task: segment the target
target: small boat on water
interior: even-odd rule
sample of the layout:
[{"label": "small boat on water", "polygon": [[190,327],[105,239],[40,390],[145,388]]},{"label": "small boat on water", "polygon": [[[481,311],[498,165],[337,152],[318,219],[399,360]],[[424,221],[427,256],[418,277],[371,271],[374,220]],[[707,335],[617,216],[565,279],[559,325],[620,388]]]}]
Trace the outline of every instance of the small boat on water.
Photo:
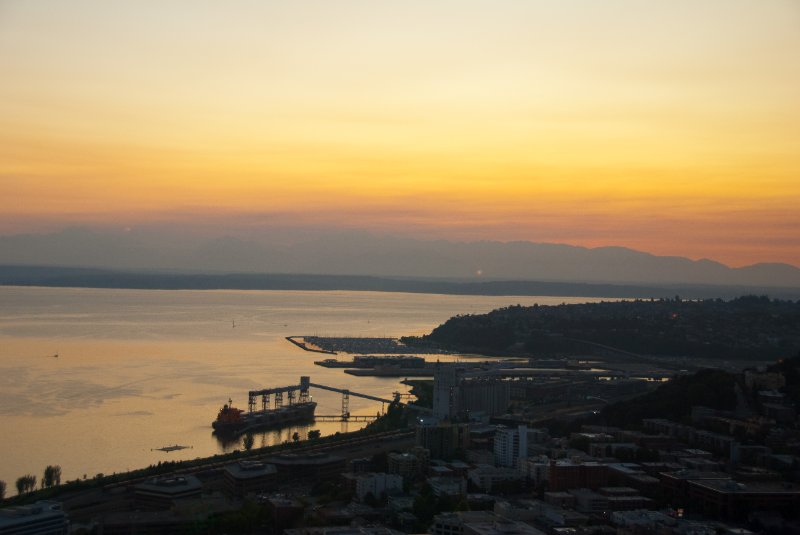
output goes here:
[{"label": "small boat on water", "polygon": [[155,451],[160,451],[169,452],[192,448],[192,446],[188,446],[178,445],[176,444],[172,446],[167,446],[159,448],[156,448]]}]

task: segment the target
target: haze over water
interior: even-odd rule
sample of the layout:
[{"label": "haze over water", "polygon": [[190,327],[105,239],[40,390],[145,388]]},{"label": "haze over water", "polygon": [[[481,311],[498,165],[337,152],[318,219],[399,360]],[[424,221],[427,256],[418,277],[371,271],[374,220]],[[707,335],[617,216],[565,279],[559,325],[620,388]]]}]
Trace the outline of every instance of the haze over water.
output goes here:
[{"label": "haze over water", "polygon": [[[313,361],[325,356],[300,350],[285,340],[288,335],[373,336],[397,336],[426,333],[455,314],[484,312],[512,304],[551,304],[593,301],[588,298],[454,296],[365,292],[259,291],[161,291],[0,287],[0,478],[12,489],[16,478],[29,472],[40,478],[46,464],[61,464],[65,480],[138,468],[160,461],[194,458],[242,447],[237,443],[224,445],[212,436],[210,424],[221,404],[231,397],[239,408],[246,408],[248,389],[296,384],[300,375],[310,375],[315,382],[390,398],[392,391],[408,389],[391,378],[352,377],[339,370],[313,366]],[[309,428],[319,427],[324,434],[360,428],[363,424],[320,423],[313,426],[257,434],[256,446],[289,440],[295,429],[304,437]],[[342,408],[338,394],[312,390],[319,414],[337,414]],[[375,414],[381,405],[351,397],[352,414]],[[167,453],[152,449],[177,444],[193,448]]]}]

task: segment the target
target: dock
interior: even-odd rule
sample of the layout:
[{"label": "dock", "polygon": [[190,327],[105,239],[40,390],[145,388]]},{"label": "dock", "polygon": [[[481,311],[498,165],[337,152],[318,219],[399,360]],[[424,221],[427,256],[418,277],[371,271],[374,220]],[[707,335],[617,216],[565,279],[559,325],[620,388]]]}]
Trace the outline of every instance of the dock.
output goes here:
[{"label": "dock", "polygon": [[366,377],[364,376],[385,377],[434,377],[434,370],[431,368],[402,368],[387,367],[383,368],[369,368],[345,369],[344,373],[355,376]]},{"label": "dock", "polygon": [[316,415],[314,419],[317,422],[367,422],[376,420],[379,416],[361,415],[351,415],[347,416],[337,415]]},{"label": "dock", "polygon": [[305,335],[307,336],[293,336],[291,342],[306,350],[331,354],[342,353],[365,355],[378,355],[441,354],[450,352],[438,348],[418,346],[406,346],[398,338],[380,337],[326,337]]},{"label": "dock", "polygon": [[[314,415],[312,407],[309,420],[322,421],[358,421],[363,422],[375,420],[378,416],[364,415],[354,415],[349,412],[349,401],[351,396],[378,402],[384,405],[396,403],[415,411],[429,413],[430,409],[402,402],[403,394],[394,391],[392,398],[381,397],[312,382],[309,376],[302,376],[299,383],[287,386],[266,388],[248,391],[247,411],[242,418],[257,417],[259,412],[276,411],[283,407],[295,407],[317,403],[312,403],[308,391],[312,388],[341,394],[341,413],[337,415]],[[239,432],[245,432],[246,428],[235,430]]]},{"label": "dock", "polygon": [[315,361],[314,364],[319,366],[331,368],[375,368],[385,366],[391,366],[405,368],[423,368],[427,366],[425,358],[413,355],[357,355],[350,360],[325,359],[321,361]]}]

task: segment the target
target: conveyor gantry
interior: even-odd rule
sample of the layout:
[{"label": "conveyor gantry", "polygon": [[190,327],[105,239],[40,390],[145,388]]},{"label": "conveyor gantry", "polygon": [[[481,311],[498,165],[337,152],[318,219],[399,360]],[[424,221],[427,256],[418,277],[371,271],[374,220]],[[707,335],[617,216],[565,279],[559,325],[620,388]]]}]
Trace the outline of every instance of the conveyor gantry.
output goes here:
[{"label": "conveyor gantry", "polygon": [[256,410],[257,400],[261,396],[261,410],[269,410],[271,398],[274,399],[274,405],[276,409],[283,405],[283,395],[286,394],[288,404],[303,403],[309,401],[309,388],[316,388],[342,394],[342,418],[349,418],[349,397],[353,396],[383,403],[398,403],[410,409],[430,413],[430,409],[400,402],[401,394],[396,393],[393,399],[384,398],[354,391],[310,382],[310,376],[301,376],[299,385],[294,385],[249,391],[248,396],[248,409],[251,413]]}]

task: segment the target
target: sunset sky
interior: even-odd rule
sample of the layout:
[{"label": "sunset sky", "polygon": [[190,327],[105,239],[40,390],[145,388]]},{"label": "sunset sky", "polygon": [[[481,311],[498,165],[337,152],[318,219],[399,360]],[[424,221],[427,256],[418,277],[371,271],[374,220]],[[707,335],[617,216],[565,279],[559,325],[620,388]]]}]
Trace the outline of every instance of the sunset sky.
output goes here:
[{"label": "sunset sky", "polygon": [[760,262],[800,263],[800,3],[795,0],[558,1],[228,1],[0,1],[0,233],[44,232],[75,225],[117,228],[174,224],[202,228],[219,221],[230,232],[272,225],[370,230],[379,233],[459,240],[525,240],[593,246],[621,245],[655,253],[714,259],[736,266]]}]

